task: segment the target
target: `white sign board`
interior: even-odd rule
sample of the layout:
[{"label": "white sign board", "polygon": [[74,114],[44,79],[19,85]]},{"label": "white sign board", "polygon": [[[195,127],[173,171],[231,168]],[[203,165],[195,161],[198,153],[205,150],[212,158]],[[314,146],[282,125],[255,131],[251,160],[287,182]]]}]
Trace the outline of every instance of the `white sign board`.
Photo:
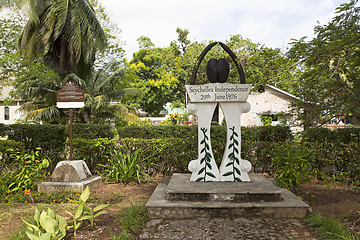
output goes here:
[{"label": "white sign board", "polygon": [[192,103],[199,102],[244,102],[247,100],[252,84],[239,84],[217,83],[209,83],[211,84],[197,85],[185,85],[187,93]]}]

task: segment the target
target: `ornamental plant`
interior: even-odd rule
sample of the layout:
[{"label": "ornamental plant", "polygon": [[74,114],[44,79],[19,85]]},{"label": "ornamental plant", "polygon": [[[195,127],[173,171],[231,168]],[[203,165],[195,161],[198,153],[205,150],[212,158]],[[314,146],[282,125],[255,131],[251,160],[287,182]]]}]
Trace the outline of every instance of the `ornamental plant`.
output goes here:
[{"label": "ornamental plant", "polygon": [[74,228],[74,235],[76,235],[76,231],[80,226],[83,220],[89,220],[90,222],[91,228],[93,228],[94,224],[94,219],[99,216],[104,214],[108,214],[108,213],[104,208],[108,207],[108,204],[100,204],[93,208],[87,205],[86,202],[89,198],[90,194],[90,190],[88,186],[86,188],[81,194],[78,201],[72,200],[69,201],[79,205],[75,213],[76,214],[69,213],[71,212],[65,211],[69,214],[72,221],[69,226],[68,229]]},{"label": "ornamental plant", "polygon": [[36,151],[30,150],[32,151],[22,150],[24,151],[12,150],[11,156],[14,160],[10,165],[10,170],[4,173],[3,178],[9,180],[8,190],[11,192],[19,191],[23,191],[27,189],[35,190],[35,182],[44,179],[49,173],[45,170],[49,165],[50,160],[45,157],[40,158],[40,152],[41,148],[37,148]]},{"label": "ornamental plant", "polygon": [[275,150],[274,156],[272,158],[272,166],[275,167],[275,180],[279,185],[281,187],[295,190],[301,184],[307,182],[312,178],[310,176],[312,172],[311,168],[313,160],[313,155],[311,151],[306,147],[304,143],[288,142],[278,146]]},{"label": "ornamental plant", "polygon": [[[119,183],[127,183],[132,181],[135,179],[140,183],[143,178],[149,180],[150,176],[141,170],[142,152],[138,149],[133,152],[128,152],[124,153],[118,150],[115,150],[111,153],[111,157],[109,159],[109,164],[105,165],[99,164],[99,166],[103,167],[105,173],[102,175],[98,172],[101,176],[108,180],[112,182]],[[148,158],[152,156],[148,156]]]},{"label": "ornamental plant", "polygon": [[44,211],[41,212],[35,207],[34,224],[30,223],[26,221],[22,218],[23,222],[27,225],[26,234],[31,240],[40,239],[46,240],[55,239],[63,239],[66,235],[66,218],[56,214],[50,207],[46,212]]}]

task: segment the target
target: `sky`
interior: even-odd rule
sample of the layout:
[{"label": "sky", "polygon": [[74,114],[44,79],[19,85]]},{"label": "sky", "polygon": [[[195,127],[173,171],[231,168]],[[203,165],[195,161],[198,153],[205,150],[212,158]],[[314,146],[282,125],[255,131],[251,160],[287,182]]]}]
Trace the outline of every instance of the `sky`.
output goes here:
[{"label": "sky", "polygon": [[125,42],[124,47],[127,59],[131,59],[133,53],[138,50],[137,38],[141,36],[149,37],[156,47],[169,47],[170,42],[177,39],[176,28],[189,29],[189,40],[199,42],[213,40],[225,42],[231,35],[240,34],[243,38],[247,38],[266,47],[280,48],[285,50],[292,38],[298,39],[304,36],[313,37],[313,27],[318,24],[324,25],[331,21],[336,7],[350,0],[220,0],[113,0],[99,0],[107,12],[110,18],[121,30],[121,40]]}]

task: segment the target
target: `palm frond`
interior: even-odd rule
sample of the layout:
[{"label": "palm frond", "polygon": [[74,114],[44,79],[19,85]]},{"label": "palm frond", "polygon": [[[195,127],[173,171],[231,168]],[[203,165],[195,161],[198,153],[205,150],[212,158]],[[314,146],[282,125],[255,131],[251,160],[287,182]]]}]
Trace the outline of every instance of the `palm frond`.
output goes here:
[{"label": "palm frond", "polygon": [[106,36],[98,20],[97,20],[95,12],[88,0],[78,0],[80,5],[82,10],[83,8],[85,12],[90,25],[91,31],[93,33],[94,41],[95,39],[95,44],[99,50],[104,50],[107,44],[107,41]]},{"label": "palm frond", "polygon": [[35,110],[31,112],[26,115],[26,119],[31,120],[33,120],[37,122],[43,121],[48,122],[56,119],[60,119],[61,115],[61,113],[57,107],[55,106],[49,106],[51,107],[42,108]]},{"label": "palm frond", "polygon": [[107,94],[107,96],[111,99],[116,100],[120,99],[120,98],[125,96],[130,97],[140,97],[144,96],[144,92],[142,90],[135,88],[126,88],[128,89],[123,89],[112,92]]},{"label": "palm frond", "polygon": [[124,70],[120,68],[117,70],[109,76],[99,84],[98,83],[95,89],[94,88],[95,92],[104,92],[104,91],[105,86],[108,90],[109,89],[114,86],[113,80],[114,81],[119,81],[119,76],[118,78],[119,73],[123,73]]},{"label": "palm frond", "polygon": [[88,90],[87,85],[88,85],[86,81],[76,75],[77,74],[72,73],[67,75],[66,75],[64,79],[64,83],[65,83],[71,80],[72,81],[74,81],[79,87],[81,89],[85,91],[87,91]]}]

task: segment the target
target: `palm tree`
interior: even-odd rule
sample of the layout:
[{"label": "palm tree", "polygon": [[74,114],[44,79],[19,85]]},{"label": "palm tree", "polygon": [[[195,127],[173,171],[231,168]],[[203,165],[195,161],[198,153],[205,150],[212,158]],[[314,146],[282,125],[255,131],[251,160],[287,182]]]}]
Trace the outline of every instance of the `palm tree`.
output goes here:
[{"label": "palm tree", "polygon": [[44,57],[47,63],[48,63],[62,74],[75,73],[83,79],[90,73],[95,57],[95,52],[104,50],[106,45],[106,38],[103,30],[95,15],[94,9],[88,0],[16,0],[23,5],[27,3],[30,15],[29,19],[22,32],[18,42],[20,51],[30,60],[37,59]]},{"label": "palm tree", "polygon": [[39,79],[25,81],[17,86],[17,92],[19,96],[28,101],[19,109],[28,112],[27,119],[36,121],[53,122],[59,121],[64,118],[62,111],[56,107],[56,92],[62,87],[60,86],[70,80],[75,82],[85,93],[85,107],[81,109],[78,115],[78,120],[81,122],[89,123],[100,120],[115,119],[122,113],[127,112],[127,108],[119,102],[121,98],[125,96],[130,97],[140,96],[143,94],[141,90],[133,88],[120,89],[123,69],[119,69],[112,74],[108,74],[103,70],[98,70],[91,76],[85,80],[72,73],[68,75],[61,81],[49,83]]},{"label": "palm tree", "polygon": [[79,111],[79,120],[86,123],[90,123],[97,119],[98,120],[115,119],[122,113],[127,112],[127,107],[118,101],[123,97],[131,97],[142,96],[143,92],[139,89],[134,88],[118,89],[119,81],[123,76],[123,69],[119,69],[110,75],[106,75],[106,72],[102,70],[98,70],[88,81],[80,78],[74,74],[70,74],[65,77],[65,82],[71,80],[77,83],[79,87],[85,91],[85,106]]}]

